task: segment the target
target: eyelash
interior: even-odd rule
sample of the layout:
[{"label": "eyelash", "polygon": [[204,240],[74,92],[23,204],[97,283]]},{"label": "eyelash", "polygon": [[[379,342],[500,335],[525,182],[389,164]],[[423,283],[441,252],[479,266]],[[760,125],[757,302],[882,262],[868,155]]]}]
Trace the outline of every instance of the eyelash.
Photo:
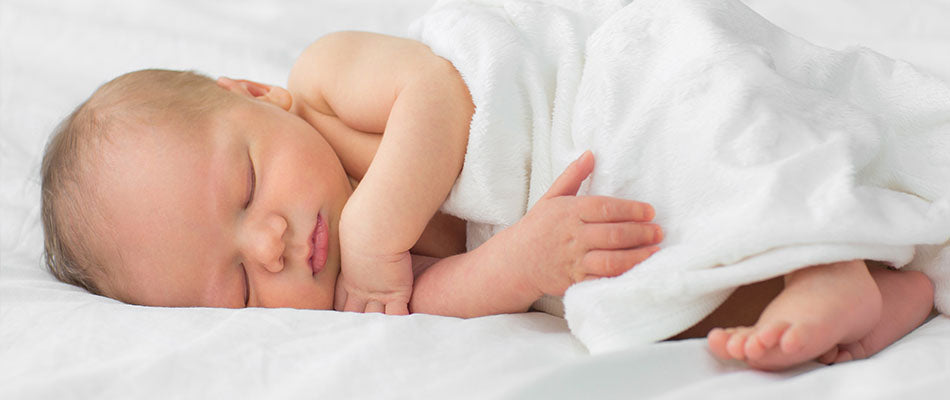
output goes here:
[{"label": "eyelash", "polygon": [[250,290],[249,281],[246,268],[242,262],[241,267],[243,273],[244,279],[244,306],[246,309],[249,305],[249,298]]},{"label": "eyelash", "polygon": [[[244,206],[245,211],[250,206],[253,200],[256,189],[256,172],[254,167],[253,158],[252,160],[249,153],[248,155],[250,166],[250,187],[247,200]],[[243,275],[244,283],[244,304],[245,308],[249,306],[250,287],[247,272],[245,265],[242,263],[240,264]]]},{"label": "eyelash", "polygon": [[249,207],[253,200],[256,188],[256,174],[253,162],[249,155],[250,167],[250,188],[247,200],[244,207],[246,209]]}]

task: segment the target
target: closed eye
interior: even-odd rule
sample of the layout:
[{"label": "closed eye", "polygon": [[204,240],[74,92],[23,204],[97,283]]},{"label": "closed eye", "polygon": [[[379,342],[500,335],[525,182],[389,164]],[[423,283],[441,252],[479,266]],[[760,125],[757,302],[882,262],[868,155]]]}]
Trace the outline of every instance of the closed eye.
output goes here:
[{"label": "closed eye", "polygon": [[243,263],[240,265],[243,274],[244,288],[244,306],[246,309],[249,305],[250,290],[249,281],[246,268]]},{"label": "closed eye", "polygon": [[249,167],[248,182],[247,186],[248,190],[247,199],[243,209],[247,209],[251,204],[253,200],[256,189],[256,174],[253,162],[253,158],[252,160],[249,153],[248,155],[250,168]]}]

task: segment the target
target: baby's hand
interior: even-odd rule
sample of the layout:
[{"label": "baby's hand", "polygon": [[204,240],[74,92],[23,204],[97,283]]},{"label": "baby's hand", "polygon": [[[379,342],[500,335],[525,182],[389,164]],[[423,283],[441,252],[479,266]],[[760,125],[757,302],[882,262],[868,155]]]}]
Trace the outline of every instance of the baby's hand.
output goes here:
[{"label": "baby's hand", "polygon": [[571,284],[590,279],[618,276],[659,250],[656,244],[662,240],[662,231],[657,225],[650,223],[654,216],[654,209],[648,204],[625,199],[602,196],[575,196],[581,184],[593,170],[593,155],[588,151],[566,168],[547,192],[518,223],[509,228],[510,239],[516,242],[514,248],[522,252],[526,258],[521,265],[529,269],[530,274],[527,278],[540,293],[561,296]]},{"label": "baby's hand", "polygon": [[410,252],[388,256],[371,255],[358,250],[371,246],[367,243],[349,243],[341,242],[341,253],[342,269],[336,285],[334,308],[339,311],[366,312],[376,312],[397,315],[405,315],[409,313],[408,306],[412,291],[413,276]]}]

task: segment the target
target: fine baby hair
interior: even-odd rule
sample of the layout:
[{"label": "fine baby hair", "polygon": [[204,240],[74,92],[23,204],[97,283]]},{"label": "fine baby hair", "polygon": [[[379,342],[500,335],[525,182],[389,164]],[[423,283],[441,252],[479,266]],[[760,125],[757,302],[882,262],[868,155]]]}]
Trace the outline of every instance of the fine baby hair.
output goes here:
[{"label": "fine baby hair", "polygon": [[117,135],[122,135],[151,126],[163,124],[176,124],[184,128],[198,126],[208,114],[220,109],[233,101],[234,95],[217,87],[213,79],[195,72],[147,69],[124,74],[102,85],[57,126],[46,148],[41,168],[41,210],[44,233],[44,250],[45,265],[58,280],[80,287],[94,294],[102,294],[102,281],[110,278],[108,253],[115,251],[110,244],[109,223],[99,208],[97,171],[108,167],[108,161],[98,149],[102,143]]}]

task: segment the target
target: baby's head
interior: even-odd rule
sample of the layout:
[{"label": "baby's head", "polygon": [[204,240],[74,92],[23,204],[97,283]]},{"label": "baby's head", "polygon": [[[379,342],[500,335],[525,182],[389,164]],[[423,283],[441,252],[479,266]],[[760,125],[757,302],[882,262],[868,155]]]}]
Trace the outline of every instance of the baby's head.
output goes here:
[{"label": "baby's head", "polygon": [[149,70],[125,74],[104,85],[62,122],[48,144],[42,167],[42,213],[45,235],[46,265],[58,279],[132,304],[174,306],[331,308],[340,262],[337,230],[340,214],[352,188],[338,157],[317,130],[290,111],[295,109],[291,95],[284,89],[247,81],[215,80],[190,72]]}]

